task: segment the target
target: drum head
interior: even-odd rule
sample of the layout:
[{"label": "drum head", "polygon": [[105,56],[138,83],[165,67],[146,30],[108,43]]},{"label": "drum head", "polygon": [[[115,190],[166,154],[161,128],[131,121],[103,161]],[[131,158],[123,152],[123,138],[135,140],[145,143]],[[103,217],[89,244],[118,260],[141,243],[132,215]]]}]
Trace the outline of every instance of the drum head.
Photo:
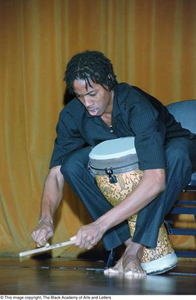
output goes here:
[{"label": "drum head", "polygon": [[89,155],[90,158],[93,159],[108,159],[117,158],[131,154],[136,154],[136,152],[134,142],[135,138],[133,137],[125,137],[121,138],[110,140],[105,141],[99,144],[95,147],[92,150]]}]

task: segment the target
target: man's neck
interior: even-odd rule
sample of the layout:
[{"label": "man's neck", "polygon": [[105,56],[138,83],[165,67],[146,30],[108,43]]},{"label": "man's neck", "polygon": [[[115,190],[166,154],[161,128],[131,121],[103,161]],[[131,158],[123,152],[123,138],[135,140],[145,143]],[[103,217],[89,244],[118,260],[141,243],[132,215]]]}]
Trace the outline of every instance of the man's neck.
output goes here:
[{"label": "man's neck", "polygon": [[101,117],[104,122],[109,126],[113,125],[112,124],[112,114],[110,113],[106,113],[101,116]]}]

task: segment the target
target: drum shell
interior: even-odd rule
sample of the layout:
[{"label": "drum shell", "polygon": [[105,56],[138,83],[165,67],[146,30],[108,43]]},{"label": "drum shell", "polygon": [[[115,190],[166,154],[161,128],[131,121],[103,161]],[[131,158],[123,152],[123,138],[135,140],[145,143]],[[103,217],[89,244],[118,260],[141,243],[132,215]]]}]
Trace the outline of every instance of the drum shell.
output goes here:
[{"label": "drum shell", "polygon": [[118,205],[119,203],[125,199],[128,194],[130,194],[140,181],[141,180],[143,175],[143,171],[136,169],[138,170],[116,174],[115,175],[118,181],[115,183],[110,183],[110,181],[108,177],[108,175],[98,175],[100,174],[95,175],[95,178],[98,186],[102,193],[109,202],[114,206]]}]

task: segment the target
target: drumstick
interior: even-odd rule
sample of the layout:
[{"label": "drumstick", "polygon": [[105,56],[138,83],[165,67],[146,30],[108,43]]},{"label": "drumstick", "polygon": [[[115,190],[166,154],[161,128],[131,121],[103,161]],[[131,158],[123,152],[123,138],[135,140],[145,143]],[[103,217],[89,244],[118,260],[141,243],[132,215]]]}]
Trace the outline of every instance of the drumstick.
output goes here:
[{"label": "drumstick", "polygon": [[58,248],[63,247],[70,245],[75,244],[75,240],[76,239],[65,242],[55,244],[48,246],[46,246],[32,250],[27,251],[23,252],[21,252],[20,251],[19,256],[22,257],[30,255],[35,254],[46,251]]}]

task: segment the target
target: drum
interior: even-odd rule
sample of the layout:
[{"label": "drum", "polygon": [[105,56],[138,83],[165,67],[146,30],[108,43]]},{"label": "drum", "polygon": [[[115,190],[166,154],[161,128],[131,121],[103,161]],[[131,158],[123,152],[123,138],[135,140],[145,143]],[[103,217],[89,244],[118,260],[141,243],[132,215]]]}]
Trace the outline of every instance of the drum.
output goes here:
[{"label": "drum", "polygon": [[[134,144],[134,137],[125,137],[106,141],[105,141],[95,146],[89,154],[89,169],[95,178],[99,188],[105,197],[114,207],[126,198],[127,195],[133,191],[133,190],[141,180],[143,176],[143,171],[139,170],[136,150]],[[159,230],[158,240],[156,248],[145,248],[142,259],[141,264],[144,270],[149,274],[160,274],[174,267],[177,263],[178,259],[173,249],[164,224],[162,224]],[[137,220],[137,214],[129,217],[128,221],[131,236],[133,236]]]}]

